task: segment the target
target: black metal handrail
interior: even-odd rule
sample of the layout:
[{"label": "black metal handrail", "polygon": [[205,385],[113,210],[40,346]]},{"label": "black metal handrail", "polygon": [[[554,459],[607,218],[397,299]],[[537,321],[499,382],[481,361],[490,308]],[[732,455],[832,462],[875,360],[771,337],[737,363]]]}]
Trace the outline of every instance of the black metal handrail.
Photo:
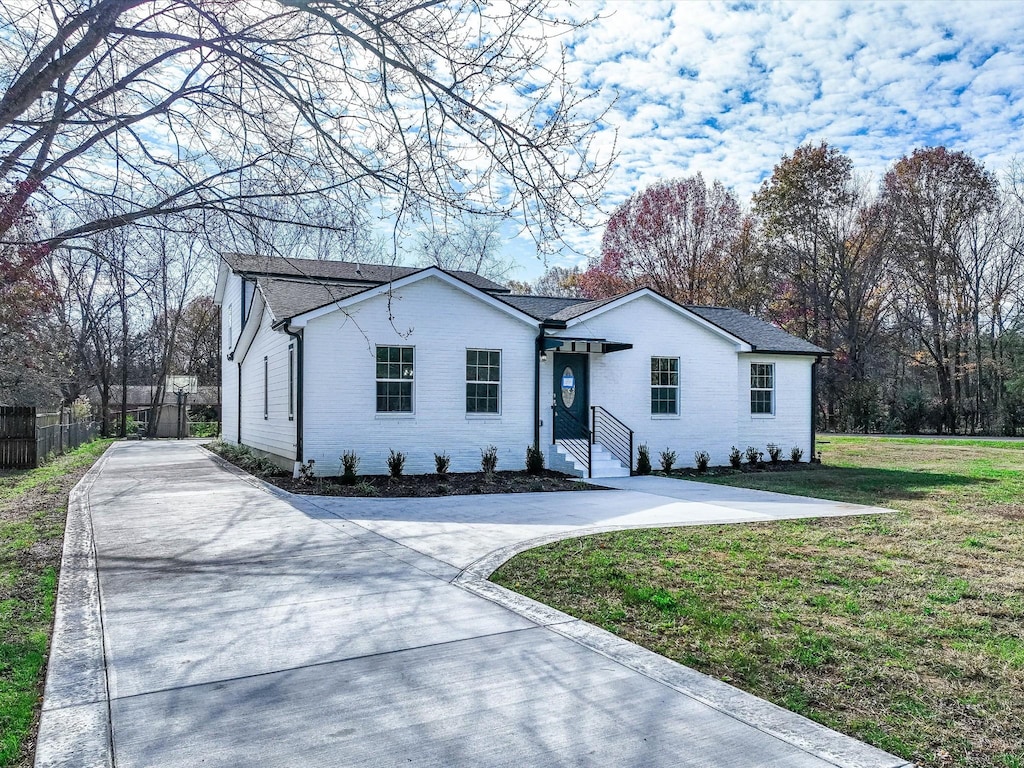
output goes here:
[{"label": "black metal handrail", "polygon": [[591,406],[592,418],[591,441],[602,445],[619,461],[633,471],[633,454],[634,432],[625,424],[601,406]]},{"label": "black metal handrail", "polygon": [[[552,445],[560,440],[564,449],[585,467],[588,479],[591,476],[592,452],[593,443],[591,433],[587,426],[566,409],[553,404],[552,409]],[[561,437],[555,437],[561,431]]]}]

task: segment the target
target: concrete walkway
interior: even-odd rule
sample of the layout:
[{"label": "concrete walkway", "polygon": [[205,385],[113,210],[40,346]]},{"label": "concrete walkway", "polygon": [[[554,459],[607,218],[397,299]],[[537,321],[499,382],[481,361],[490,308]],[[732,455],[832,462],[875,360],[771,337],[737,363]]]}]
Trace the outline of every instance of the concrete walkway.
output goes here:
[{"label": "concrete walkway", "polygon": [[72,494],[54,638],[37,753],[36,766],[421,766],[660,765],[896,768],[906,763],[489,583],[481,578],[528,540],[548,540],[595,529],[875,512],[867,509],[675,481],[623,480],[627,490],[412,500],[346,500],[288,496],[224,466],[193,443],[149,442],[115,444]]}]

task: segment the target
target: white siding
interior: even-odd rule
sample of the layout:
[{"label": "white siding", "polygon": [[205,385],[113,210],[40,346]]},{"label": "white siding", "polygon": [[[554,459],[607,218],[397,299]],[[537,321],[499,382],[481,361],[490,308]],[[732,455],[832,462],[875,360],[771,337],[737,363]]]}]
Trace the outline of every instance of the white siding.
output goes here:
[{"label": "white siding", "polygon": [[[305,330],[304,458],[316,460],[318,474],[339,474],[341,453],[353,449],[359,456],[361,474],[384,474],[390,448],[407,454],[407,473],[434,472],[434,452],[447,452],[451,457],[451,472],[479,471],[481,449],[493,444],[499,449],[499,469],[523,469],[526,447],[533,442],[534,352],[537,329],[440,280],[428,278],[396,290],[393,296],[382,295],[310,321]],[[414,414],[376,414],[375,350],[377,345],[414,346]],[[495,416],[465,413],[466,348],[501,349],[501,413]]]},{"label": "white siding", "polygon": [[[737,383],[740,394],[737,420],[738,426],[738,446],[742,452],[748,446],[753,446],[764,452],[767,461],[767,443],[774,443],[782,448],[782,458],[788,461],[792,446],[799,446],[803,451],[803,461],[811,460],[810,447],[811,368],[814,358],[806,356],[743,354],[738,357],[738,374]],[[774,363],[775,390],[774,395],[774,412],[771,416],[750,413],[750,363]]]},{"label": "white siding", "polygon": [[[555,334],[568,337],[603,338],[610,341],[633,343],[633,349],[605,354],[590,354],[590,405],[601,405],[635,431],[634,454],[637,444],[646,443],[650,449],[652,464],[657,468],[659,452],[667,448],[677,452],[677,466],[692,466],[694,451],[705,450],[710,453],[712,464],[728,464],[728,451],[737,440],[736,414],[738,393],[735,373],[737,352],[735,344],[645,295]],[[679,415],[673,416],[651,415],[650,368],[653,356],[679,358]],[[550,410],[553,376],[553,356],[550,352],[548,363],[542,366],[542,384],[546,402],[542,443],[551,442]]]},{"label": "white siding", "polygon": [[[269,312],[264,310],[259,329],[242,363],[242,415],[241,442],[246,445],[291,461],[295,460],[295,421],[288,418],[289,381],[288,348],[293,339],[285,333],[272,331]],[[264,357],[267,361],[268,382],[267,417],[264,417]]]},{"label": "white siding", "polygon": [[222,440],[236,444],[238,432],[238,374],[236,362],[227,359],[240,332],[241,279],[233,273],[229,273],[221,308],[221,332],[222,336],[221,351],[222,356],[221,363],[222,386],[221,393],[222,415]]}]

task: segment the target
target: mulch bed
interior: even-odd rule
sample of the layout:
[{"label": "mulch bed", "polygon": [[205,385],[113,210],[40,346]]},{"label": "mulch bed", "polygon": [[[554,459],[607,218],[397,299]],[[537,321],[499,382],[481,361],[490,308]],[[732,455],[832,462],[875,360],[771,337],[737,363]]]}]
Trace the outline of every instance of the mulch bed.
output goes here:
[{"label": "mulch bed", "polygon": [[605,489],[550,470],[544,470],[541,474],[531,475],[521,471],[499,471],[488,476],[481,472],[471,473],[450,473],[443,477],[435,474],[409,475],[393,478],[385,475],[360,476],[356,485],[342,485],[339,477],[324,477],[310,483],[288,476],[273,476],[263,478],[278,487],[296,494],[355,497],[429,497],[457,495],[524,493],[601,490]]},{"label": "mulch bed", "polygon": [[819,462],[794,462],[781,460],[777,463],[764,462],[753,465],[743,462],[739,468],[727,466],[710,467],[702,472],[693,467],[685,468],[675,468],[667,474],[660,470],[652,471],[652,475],[672,477],[690,478],[715,477],[745,474],[776,473],[780,472],[818,470],[825,467]]}]

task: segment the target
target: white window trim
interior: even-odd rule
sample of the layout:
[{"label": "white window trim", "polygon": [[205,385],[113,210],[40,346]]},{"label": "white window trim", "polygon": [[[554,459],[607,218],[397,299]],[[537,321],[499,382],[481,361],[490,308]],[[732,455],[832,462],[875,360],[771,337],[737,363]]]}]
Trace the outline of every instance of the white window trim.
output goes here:
[{"label": "white window trim", "polygon": [[288,348],[288,421],[294,421],[295,417],[295,393],[296,389],[295,370],[295,347],[294,343],[289,343]]},{"label": "white window trim", "polygon": [[[765,365],[771,367],[771,376],[772,386],[769,388],[760,387],[756,388],[750,385],[749,389],[747,406],[752,419],[775,419],[777,408],[776,383],[776,367],[774,362],[768,362],[750,361],[751,370],[748,375],[752,377],[752,369],[754,365]],[[771,393],[771,411],[768,413],[757,413],[753,412],[749,394],[756,391],[767,391]]]},{"label": "white window trim", "polygon": [[[498,391],[498,408],[496,412],[473,412],[465,411],[466,418],[470,420],[490,420],[499,419],[502,414],[503,402],[502,381],[504,372],[503,369],[503,349],[474,348],[466,348],[467,353],[472,351],[479,352],[497,352],[499,356],[498,375],[498,382],[490,381],[470,380],[466,377],[463,385],[470,384],[496,384]],[[467,406],[465,392],[463,392],[464,408]]]},{"label": "white window trim", "polygon": [[263,416],[264,420],[269,420],[269,367],[268,356],[265,355],[263,359]]},{"label": "white window trim", "polygon": [[[650,360],[652,364],[654,360],[676,360],[676,375],[677,381],[676,385],[655,385],[651,384],[647,389],[648,395],[648,409],[651,420],[677,420],[681,418],[681,387],[680,383],[681,377],[681,358],[677,356],[665,355],[651,355]],[[652,401],[650,395],[653,388],[670,389],[675,389],[675,401],[676,411],[673,413],[656,413],[650,412]]]},{"label": "white window trim", "polygon": [[[374,409],[375,417],[379,419],[405,419],[414,418],[416,414],[416,376],[417,360],[416,347],[412,345],[390,344],[376,344],[374,350]],[[413,354],[413,374],[411,379],[381,379],[376,376],[377,351],[381,348],[411,349]],[[405,383],[410,383],[410,411],[377,411],[377,384],[390,382]]]}]

